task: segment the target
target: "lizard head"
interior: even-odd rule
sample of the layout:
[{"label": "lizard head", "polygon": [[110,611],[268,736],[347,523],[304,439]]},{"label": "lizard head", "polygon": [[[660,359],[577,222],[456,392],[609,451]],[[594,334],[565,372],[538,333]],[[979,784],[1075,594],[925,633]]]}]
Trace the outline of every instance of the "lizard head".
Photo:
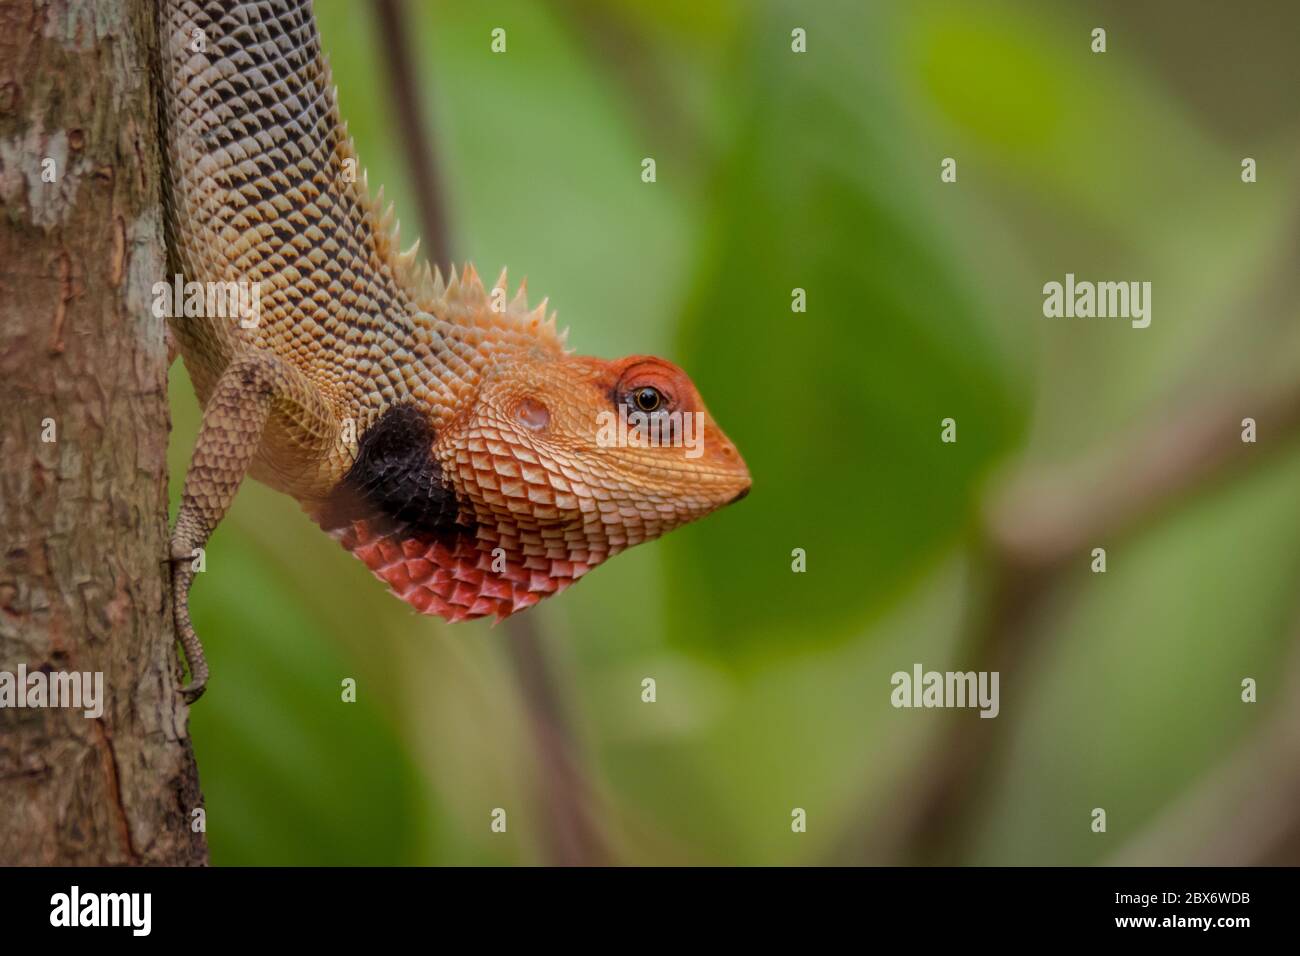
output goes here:
[{"label": "lizard head", "polygon": [[562,590],[608,558],[629,547],[653,539],[746,495],[751,479],[739,453],[710,416],[692,382],[682,370],[661,359],[639,356],[613,361],[566,355],[543,360],[535,354],[496,363],[486,375],[469,413],[445,424],[435,446],[442,473],[454,492],[463,528],[450,555],[436,554],[438,566],[453,569],[451,593],[429,601],[430,610],[452,620],[489,614],[502,618]]},{"label": "lizard head", "polygon": [[469,503],[481,522],[497,519],[504,528],[566,530],[579,551],[608,556],[640,542],[650,540],[744,496],[751,482],[743,459],[712,418],[687,374],[668,361],[644,355],[611,361],[566,355],[550,361],[503,362],[491,370],[467,421],[453,423],[441,443],[446,473],[452,475],[460,498]]},{"label": "lizard head", "polygon": [[[642,355],[609,361],[573,355],[543,336],[539,345],[492,349],[466,398],[439,415],[410,404],[393,406],[361,436],[356,462],[340,490],[349,492],[348,521],[329,521],[340,540],[412,607],[454,621],[490,615],[503,618],[565,588],[610,557],[742,498],[750,488],[750,475],[738,451],[713,420],[686,372],[664,360]],[[356,520],[358,499],[364,499],[370,517]]]}]

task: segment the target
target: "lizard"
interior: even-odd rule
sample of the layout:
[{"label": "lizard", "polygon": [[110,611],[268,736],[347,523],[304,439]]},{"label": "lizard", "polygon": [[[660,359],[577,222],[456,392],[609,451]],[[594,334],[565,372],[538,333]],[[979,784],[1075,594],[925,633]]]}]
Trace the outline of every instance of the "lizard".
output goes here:
[{"label": "lizard", "polygon": [[[196,561],[247,475],[290,497],[410,607],[452,622],[490,616],[500,620],[564,590],[606,559],[744,497],[752,484],[744,459],[712,418],[688,374],[664,359],[641,354],[608,361],[573,353],[545,300],[530,308],[525,283],[509,296],[505,270],[489,290],[471,264],[444,274],[400,246],[392,211],[370,189],[345,126],[309,0],[163,0],[159,13],[164,226],[171,263],[188,284],[243,283],[257,290],[254,316],[167,316],[168,333],[189,374],[203,413],[170,540],[174,624],[191,676],[181,692],[189,703],[203,694],[210,672],[188,608]],[[619,410],[644,438],[649,420],[701,422],[699,454],[679,442],[609,441],[600,431]]]}]

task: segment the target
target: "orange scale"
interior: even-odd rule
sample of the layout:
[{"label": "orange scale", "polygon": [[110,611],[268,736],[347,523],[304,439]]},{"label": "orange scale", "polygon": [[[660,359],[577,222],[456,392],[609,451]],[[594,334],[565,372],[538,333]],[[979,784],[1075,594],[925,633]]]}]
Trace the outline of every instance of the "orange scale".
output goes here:
[{"label": "orange scale", "polygon": [[476,501],[481,504],[505,507],[507,504],[507,497],[502,490],[495,488],[483,488]]},{"label": "orange scale", "polygon": [[530,576],[529,587],[529,592],[552,593],[556,588],[556,584],[555,579],[544,573],[539,572],[535,572]]},{"label": "orange scale", "polygon": [[404,564],[399,563],[384,568],[381,574],[382,578],[400,595],[410,588],[413,583]]},{"label": "orange scale", "polygon": [[432,548],[428,550],[427,555],[434,563],[440,567],[446,567],[451,565],[455,559],[453,552],[440,542],[435,542]]},{"label": "orange scale", "polygon": [[486,597],[509,600],[513,594],[513,587],[509,582],[493,576],[485,576],[481,586],[481,593]]},{"label": "orange scale", "polygon": [[516,592],[511,608],[511,613],[530,607],[536,604],[542,598],[539,594],[527,592]]},{"label": "orange scale", "polygon": [[361,544],[351,549],[354,554],[371,570],[378,570],[382,565],[382,556],[376,542]]},{"label": "orange scale", "polygon": [[400,545],[389,538],[381,538],[376,543],[377,549],[385,564],[391,564],[402,560],[404,556]]},{"label": "orange scale", "polygon": [[425,589],[417,587],[410,590],[397,596],[414,609],[421,613],[427,613],[427,609],[432,596]]},{"label": "orange scale", "polygon": [[506,569],[501,576],[511,581],[522,585],[527,583],[529,579],[529,572],[519,565],[512,563],[508,563]]},{"label": "orange scale", "polygon": [[479,596],[478,589],[470,584],[459,583],[448,599],[451,604],[461,607],[468,608],[472,607],[475,603]]},{"label": "orange scale", "polygon": [[398,595],[412,607],[423,614],[442,614],[445,605],[438,596],[423,588],[415,588],[403,595]]},{"label": "orange scale", "polygon": [[417,557],[406,560],[406,569],[409,576],[416,581],[423,581],[435,573],[435,565],[427,559],[423,557]]},{"label": "orange scale", "polygon": [[458,561],[452,572],[453,578],[457,581],[472,585],[477,587],[481,582],[484,575],[482,571],[477,568],[462,561]]}]

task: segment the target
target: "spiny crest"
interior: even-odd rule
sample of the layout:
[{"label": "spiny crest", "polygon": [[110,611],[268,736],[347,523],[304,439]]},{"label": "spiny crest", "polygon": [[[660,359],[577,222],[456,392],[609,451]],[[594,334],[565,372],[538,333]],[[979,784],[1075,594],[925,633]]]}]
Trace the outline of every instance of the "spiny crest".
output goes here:
[{"label": "spiny crest", "polygon": [[566,354],[568,330],[558,331],[555,312],[548,313],[548,300],[544,299],[536,308],[530,309],[527,298],[526,280],[520,284],[513,297],[508,294],[507,272],[504,268],[490,290],[485,287],[473,264],[466,264],[459,275],[453,265],[449,279],[444,280],[440,270],[435,267],[427,285],[419,289],[415,299],[420,309],[453,324],[480,331],[484,341],[505,347],[522,348],[541,348],[557,355]]},{"label": "spiny crest", "polygon": [[[543,300],[536,309],[529,309],[524,281],[513,296],[509,298],[505,268],[489,293],[473,266],[467,263],[458,277],[454,265],[447,280],[418,253],[419,239],[403,253],[400,246],[400,225],[391,202],[385,207],[382,184],[372,199],[366,170],[360,168],[359,175],[351,180],[358,206],[370,224],[377,255],[419,310],[457,325],[481,330],[485,340],[512,347],[539,347],[557,354],[566,354],[568,330],[557,331],[555,312],[547,313],[548,300]],[[330,112],[341,134],[337,149],[341,163],[351,160],[359,166],[354,142],[340,120],[337,89],[331,82],[331,71],[326,61],[324,81],[331,97]]]}]

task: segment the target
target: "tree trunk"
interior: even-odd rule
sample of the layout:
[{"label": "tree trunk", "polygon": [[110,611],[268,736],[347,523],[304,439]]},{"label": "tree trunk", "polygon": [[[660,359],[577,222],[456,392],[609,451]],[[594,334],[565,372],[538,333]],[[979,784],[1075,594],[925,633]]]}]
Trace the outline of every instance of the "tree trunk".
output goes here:
[{"label": "tree trunk", "polygon": [[[167,407],[164,320],[153,315],[151,289],[167,272],[160,212],[160,165],[153,62],[157,44],[152,0],[0,0],[0,415],[0,757],[0,864],[201,864],[208,856],[193,810],[203,805],[179,687],[180,669],[171,621],[167,556]],[[51,675],[13,688],[21,667],[29,674],[102,673],[102,715],[85,716],[86,707],[34,706],[33,686],[57,684]]]}]

